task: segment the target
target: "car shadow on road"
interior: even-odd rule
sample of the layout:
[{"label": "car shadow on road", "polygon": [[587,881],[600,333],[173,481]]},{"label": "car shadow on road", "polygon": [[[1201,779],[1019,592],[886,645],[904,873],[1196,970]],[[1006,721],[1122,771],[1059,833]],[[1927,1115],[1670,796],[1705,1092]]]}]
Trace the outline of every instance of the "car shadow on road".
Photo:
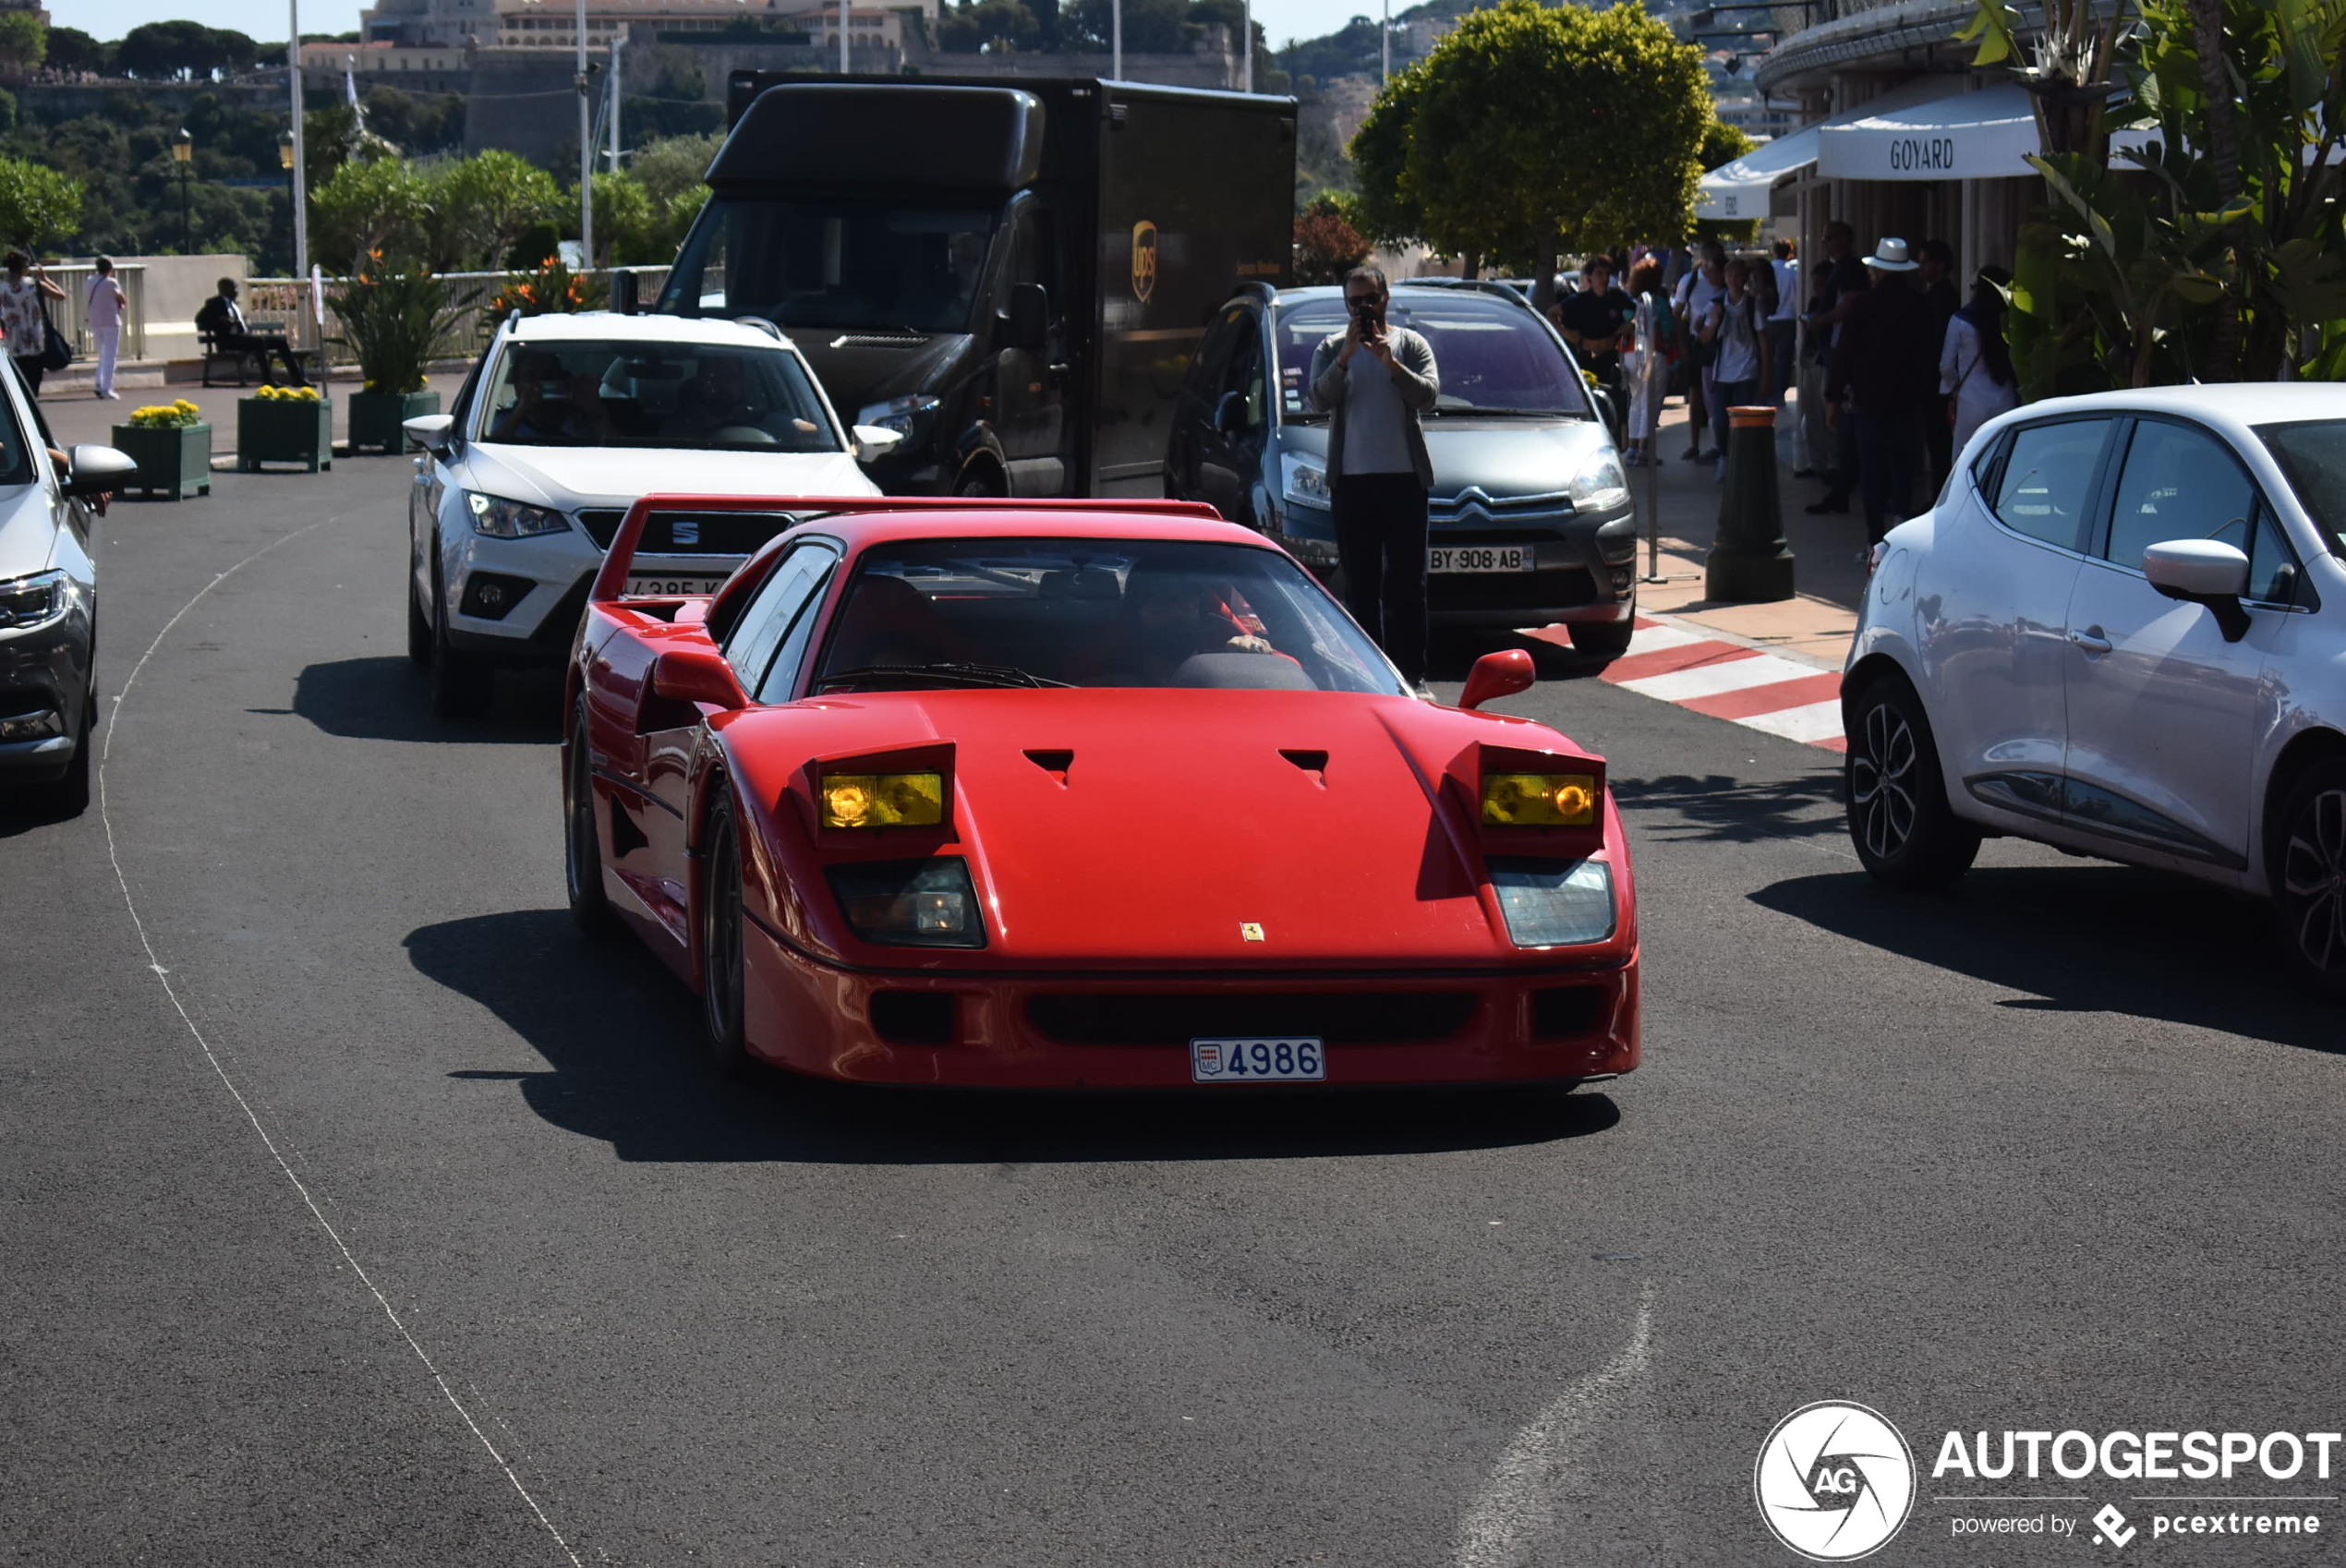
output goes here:
[{"label": "car shadow on road", "polygon": [[1514,648],[1525,649],[1532,653],[1540,681],[1589,679],[1598,676],[1610,661],[1542,638],[1528,637],[1504,631],[1469,631],[1452,628],[1434,630],[1428,641],[1428,679],[1433,681],[1457,683],[1465,681],[1474,662],[1484,654]]},{"label": "car shadow on road", "polygon": [[933,1164],[1164,1161],[1421,1153],[1546,1143],[1602,1132],[1619,1122],[1619,1109],[1604,1093],[1538,1088],[1388,1092],[1326,1090],[1139,1094],[981,1092],[843,1086],[770,1072],[739,1087],[719,1080],[703,1060],[696,1002],[651,955],[625,937],[598,943],[582,936],[561,910],[530,910],[469,918],[420,927],[404,944],[420,973],[485,1006],[547,1059],[546,1072],[456,1071],[456,1079],[517,1083],[528,1106],[556,1127],[610,1143],[623,1161]]},{"label": "car shadow on road", "polygon": [[496,677],[495,700],[489,713],[478,718],[446,719],[433,714],[429,674],[415,669],[405,657],[379,656],[312,663],[297,675],[292,710],[329,734],[343,738],[422,742],[545,744],[561,740],[562,675],[555,669],[500,672]]},{"label": "car shadow on road", "polygon": [[1612,773],[1607,781],[1624,811],[1636,815],[1641,834],[1672,842],[1740,843],[1837,834],[1844,831],[1841,771],[1833,765],[1783,779],[1756,780],[1725,775],[1667,775],[1646,779]]},{"label": "car shadow on road", "polygon": [[2016,1011],[2123,1015],[2202,1028],[2325,1053],[2346,1051],[2338,1009],[2298,987],[2270,948],[2269,916],[2262,903],[2159,872],[2082,861],[2074,865],[1976,868],[1944,895],[1901,894],[1881,887],[1859,871],[1784,880],[1749,895],[1760,906],[1869,946],[2026,995],[1999,1003]]}]

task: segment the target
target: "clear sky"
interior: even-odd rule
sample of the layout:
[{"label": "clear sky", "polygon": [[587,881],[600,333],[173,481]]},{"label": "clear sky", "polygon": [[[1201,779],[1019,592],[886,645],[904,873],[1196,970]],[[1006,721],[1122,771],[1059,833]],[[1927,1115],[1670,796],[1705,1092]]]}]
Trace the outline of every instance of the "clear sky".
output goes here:
[{"label": "clear sky", "polygon": [[[282,41],[288,29],[287,8],[270,0],[244,4],[237,0],[77,0],[67,7],[53,4],[51,15],[59,23],[75,26],[102,39],[117,39],[130,29],[150,21],[189,18],[213,27],[233,28],[262,41]],[[1360,0],[1256,0],[1255,17],[1275,46],[1299,37],[1314,37],[1336,30],[1354,14],[1378,14]],[[305,0],[300,8],[302,31],[313,33],[354,30],[363,0]]]}]

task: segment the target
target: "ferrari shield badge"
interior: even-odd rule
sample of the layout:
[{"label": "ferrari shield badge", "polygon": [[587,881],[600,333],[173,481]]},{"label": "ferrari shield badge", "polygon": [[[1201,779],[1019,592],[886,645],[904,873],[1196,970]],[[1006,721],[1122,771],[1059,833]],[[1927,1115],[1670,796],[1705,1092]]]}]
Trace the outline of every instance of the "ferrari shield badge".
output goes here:
[{"label": "ferrari shield badge", "polygon": [[1158,239],[1156,224],[1143,220],[1135,224],[1132,232],[1131,284],[1136,298],[1145,305],[1151,299],[1156,281]]},{"label": "ferrari shield badge", "polygon": [[1262,942],[1265,940],[1264,927],[1258,923],[1241,923],[1240,927],[1242,939],[1248,942]]}]

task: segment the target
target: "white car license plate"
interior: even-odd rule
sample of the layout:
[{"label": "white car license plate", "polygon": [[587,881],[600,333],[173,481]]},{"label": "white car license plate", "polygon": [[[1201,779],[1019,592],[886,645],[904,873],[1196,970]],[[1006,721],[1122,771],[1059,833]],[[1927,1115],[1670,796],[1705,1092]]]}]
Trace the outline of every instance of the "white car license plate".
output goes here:
[{"label": "white car license plate", "polygon": [[1287,1081],[1323,1081],[1327,1075],[1322,1040],[1309,1037],[1250,1038],[1193,1039],[1191,1043],[1193,1082],[1222,1083]]},{"label": "white car license plate", "polygon": [[625,592],[630,597],[707,596],[715,594],[726,579],[722,576],[630,573]]},{"label": "white car license plate", "polygon": [[1430,549],[1429,571],[1438,573],[1467,573],[1528,572],[1535,569],[1535,552],[1532,546],[1473,546],[1436,547]]}]

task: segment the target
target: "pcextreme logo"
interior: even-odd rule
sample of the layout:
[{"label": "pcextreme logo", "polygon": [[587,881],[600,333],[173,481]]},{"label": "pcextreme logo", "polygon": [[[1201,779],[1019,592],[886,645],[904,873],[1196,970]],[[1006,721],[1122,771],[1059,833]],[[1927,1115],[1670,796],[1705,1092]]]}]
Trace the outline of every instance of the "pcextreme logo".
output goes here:
[{"label": "pcextreme logo", "polygon": [[1154,222],[1143,221],[1134,225],[1132,232],[1131,265],[1131,286],[1136,298],[1144,305],[1150,300],[1156,283],[1158,242],[1157,229]]},{"label": "pcextreme logo", "polygon": [[1917,1470],[1913,1453],[1900,1431],[1880,1413],[1854,1402],[1823,1401],[1802,1407],[1781,1420],[1763,1442],[1754,1471],[1755,1498],[1763,1521],[1785,1548],[1815,1562],[1842,1562],[1864,1558],[1891,1541],[1905,1525],[1915,1502]]}]

